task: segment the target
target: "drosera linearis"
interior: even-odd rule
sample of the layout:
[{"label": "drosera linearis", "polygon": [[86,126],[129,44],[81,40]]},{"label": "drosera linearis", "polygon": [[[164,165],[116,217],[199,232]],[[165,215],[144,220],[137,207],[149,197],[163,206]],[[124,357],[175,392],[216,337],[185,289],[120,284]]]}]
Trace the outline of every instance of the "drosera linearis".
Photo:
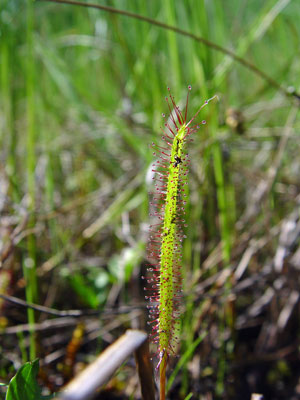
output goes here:
[{"label": "drosera linearis", "polygon": [[169,111],[169,117],[164,124],[163,135],[164,146],[160,146],[152,142],[151,146],[155,149],[154,154],[158,159],[153,166],[155,185],[153,200],[150,205],[153,210],[150,216],[156,218],[156,223],[150,225],[150,231],[148,248],[149,258],[152,262],[148,269],[151,275],[147,278],[148,286],[144,288],[148,292],[145,298],[151,302],[148,306],[150,318],[148,324],[152,324],[152,333],[153,341],[159,345],[157,353],[159,358],[157,367],[160,371],[160,400],[165,399],[165,382],[167,363],[170,355],[175,355],[178,342],[177,329],[180,311],[181,283],[181,254],[182,242],[184,238],[183,229],[186,225],[184,220],[186,196],[184,187],[187,183],[187,178],[189,159],[186,150],[186,144],[190,139],[190,135],[198,131],[201,124],[206,124],[204,120],[197,124],[193,124],[201,109],[217,96],[207,99],[193,117],[187,122],[188,105],[191,86],[189,86],[187,95],[185,108],[183,113],[177,105],[168,87],[169,95],[166,99]]}]

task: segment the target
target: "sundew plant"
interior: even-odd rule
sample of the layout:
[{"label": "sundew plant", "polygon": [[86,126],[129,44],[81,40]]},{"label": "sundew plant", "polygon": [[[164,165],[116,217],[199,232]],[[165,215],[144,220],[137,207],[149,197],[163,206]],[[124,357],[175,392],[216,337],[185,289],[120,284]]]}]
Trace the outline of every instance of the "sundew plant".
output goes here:
[{"label": "sundew plant", "polygon": [[168,119],[163,113],[165,120],[162,139],[164,143],[162,146],[152,143],[157,160],[153,166],[155,188],[152,200],[150,204],[152,210],[150,214],[156,221],[150,225],[150,232],[148,250],[150,259],[152,263],[148,269],[150,275],[147,279],[148,285],[145,289],[147,293],[146,298],[151,303],[148,305],[150,317],[149,323],[153,326],[153,341],[158,344],[158,363],[157,368],[160,372],[160,398],[165,399],[165,380],[167,363],[170,355],[175,355],[178,341],[178,325],[182,282],[181,271],[182,266],[181,262],[182,242],[185,237],[183,228],[187,226],[184,217],[185,213],[187,176],[189,160],[186,150],[186,145],[192,134],[198,131],[201,125],[207,123],[203,120],[199,123],[194,123],[203,107],[216,96],[205,102],[187,123],[187,118],[190,86],[189,85],[184,112],[177,105],[168,87],[169,95],[166,99],[169,111]]}]

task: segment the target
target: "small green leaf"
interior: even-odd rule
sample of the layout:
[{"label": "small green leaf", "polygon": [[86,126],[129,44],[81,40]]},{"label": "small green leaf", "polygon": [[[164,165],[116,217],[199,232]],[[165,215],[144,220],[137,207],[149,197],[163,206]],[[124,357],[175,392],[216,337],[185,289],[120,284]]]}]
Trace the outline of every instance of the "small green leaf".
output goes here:
[{"label": "small green leaf", "polygon": [[6,400],[48,400],[52,399],[55,395],[45,396],[41,396],[41,389],[37,382],[37,376],[39,369],[39,360],[37,359],[33,361],[25,363],[17,372],[15,376],[10,381],[6,395]]},{"label": "small green leaf", "polygon": [[69,281],[72,287],[80,297],[81,300],[90,307],[95,308],[99,307],[99,301],[97,292],[94,287],[88,284],[86,277],[81,275],[80,273],[73,273],[75,274],[69,276]]}]

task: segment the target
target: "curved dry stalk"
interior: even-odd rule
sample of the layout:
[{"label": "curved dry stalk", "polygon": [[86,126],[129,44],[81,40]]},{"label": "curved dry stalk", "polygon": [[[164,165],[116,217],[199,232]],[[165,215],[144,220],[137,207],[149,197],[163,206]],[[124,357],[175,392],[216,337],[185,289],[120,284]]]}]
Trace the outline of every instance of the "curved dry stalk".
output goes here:
[{"label": "curved dry stalk", "polygon": [[253,64],[238,55],[232,51],[219,45],[218,44],[207,39],[186,31],[175,26],[170,25],[142,15],[108,6],[101,5],[90,3],[85,3],[74,0],[37,0],[40,1],[44,1],[65,4],[86,7],[95,8],[104,11],[136,19],[174,32],[192,39],[209,47],[230,57],[260,77],[277,90],[281,92],[287,97],[294,97],[298,101],[300,101],[300,94],[293,90],[292,91],[278,83],[278,82]]}]

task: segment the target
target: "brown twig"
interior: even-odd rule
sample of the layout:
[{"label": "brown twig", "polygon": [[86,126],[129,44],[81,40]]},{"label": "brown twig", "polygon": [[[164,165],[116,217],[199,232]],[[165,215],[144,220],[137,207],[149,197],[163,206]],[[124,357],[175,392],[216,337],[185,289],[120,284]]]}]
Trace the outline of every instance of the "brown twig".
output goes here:
[{"label": "brown twig", "polygon": [[277,90],[281,92],[288,97],[292,96],[300,102],[300,94],[293,90],[291,91],[281,85],[275,80],[253,64],[238,55],[232,51],[221,46],[214,42],[186,31],[175,26],[170,25],[145,16],[124,10],[117,9],[113,7],[71,0],[37,0],[40,1],[44,1],[63,4],[94,8],[104,11],[136,19],[162,28],[190,38],[209,47],[230,57],[260,77]]},{"label": "brown twig", "polygon": [[62,391],[57,398],[57,400],[86,400],[92,398],[96,393],[96,389],[108,381],[111,376],[127,358],[132,353],[146,341],[147,335],[143,332],[135,330],[129,330],[114,343],[98,356],[96,360],[91,364],[81,373],[72,380]]},{"label": "brown twig", "polygon": [[0,298],[23,307],[29,308],[34,310],[52,315],[63,317],[80,317],[84,315],[95,315],[99,314],[99,310],[70,310],[62,311],[55,309],[27,302],[18,298],[12,296],[1,294],[0,293]]},{"label": "brown twig", "polygon": [[0,298],[22,307],[30,308],[40,312],[60,317],[74,317],[76,318],[84,316],[90,316],[102,314],[112,314],[116,313],[119,314],[123,313],[127,313],[135,309],[145,308],[145,304],[139,304],[132,306],[127,306],[121,307],[117,310],[110,309],[100,310],[90,310],[92,309],[84,310],[59,310],[27,302],[16,297],[3,294],[0,294]]}]

